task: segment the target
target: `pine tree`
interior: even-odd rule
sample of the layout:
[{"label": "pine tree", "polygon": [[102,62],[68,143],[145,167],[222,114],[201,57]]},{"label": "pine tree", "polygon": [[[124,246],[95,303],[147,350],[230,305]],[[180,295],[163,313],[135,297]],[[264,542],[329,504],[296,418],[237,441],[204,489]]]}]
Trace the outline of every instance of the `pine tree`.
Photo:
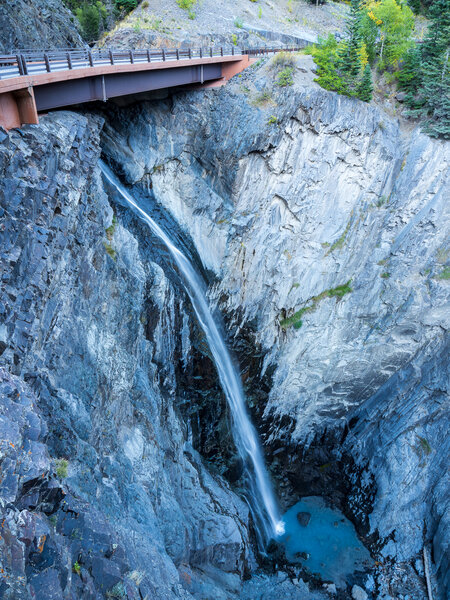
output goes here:
[{"label": "pine tree", "polygon": [[424,61],[428,60],[432,58],[436,58],[446,52],[450,44],[450,0],[434,0],[429,9],[428,16],[431,21],[426,37],[421,47],[421,53]]},{"label": "pine tree", "polygon": [[435,0],[429,7],[428,15],[431,20],[426,37],[423,43],[410,50],[405,58],[402,70],[398,77],[401,89],[408,92],[405,103],[410,107],[412,115],[426,117],[424,130],[432,136],[450,138],[450,72],[449,58],[450,36],[450,0]]},{"label": "pine tree", "polygon": [[416,15],[420,13],[422,6],[421,8],[421,4],[420,0],[407,0],[408,5],[409,5]]},{"label": "pine tree", "polygon": [[426,63],[427,75],[425,78],[423,88],[423,94],[426,98],[426,112],[428,116],[424,129],[428,133],[434,137],[442,137],[446,139],[450,139],[450,72],[449,55],[450,51],[449,48],[441,61],[438,61]]},{"label": "pine tree", "polygon": [[416,93],[420,86],[422,81],[422,58],[420,48],[416,45],[408,50],[403,60],[402,68],[398,75],[398,80],[400,89],[412,95]]},{"label": "pine tree", "polygon": [[370,102],[372,100],[373,90],[372,74],[371,69],[369,64],[367,64],[364,70],[362,79],[358,87],[358,98],[366,102]]},{"label": "pine tree", "polygon": [[362,43],[361,34],[361,18],[362,20],[361,0],[351,0],[351,8],[346,28],[347,34],[347,41],[343,49],[341,56],[341,70],[346,73],[351,77],[356,77],[360,69],[359,52]]}]

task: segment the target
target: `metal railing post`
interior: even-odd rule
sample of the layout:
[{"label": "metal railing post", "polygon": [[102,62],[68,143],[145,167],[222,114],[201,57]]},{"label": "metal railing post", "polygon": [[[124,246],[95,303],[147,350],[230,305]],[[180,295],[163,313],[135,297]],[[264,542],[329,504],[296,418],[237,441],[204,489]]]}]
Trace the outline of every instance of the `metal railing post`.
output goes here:
[{"label": "metal railing post", "polygon": [[213,57],[213,49],[214,48],[210,47],[210,57]]},{"label": "metal railing post", "polygon": [[162,60],[165,61],[166,61],[166,56],[164,48],[162,50]]},{"label": "metal railing post", "polygon": [[134,62],[133,50],[130,50],[129,53],[130,59],[130,63],[133,64]]},{"label": "metal railing post", "polygon": [[67,52],[66,55],[67,59],[68,67],[71,71],[72,68],[72,62],[71,57],[69,52]]},{"label": "metal railing post", "polygon": [[176,52],[176,58],[178,61],[180,57],[179,56],[179,50],[177,47]]},{"label": "metal railing post", "polygon": [[27,68],[26,61],[23,55],[21,54],[20,53],[17,57],[19,62],[20,62],[19,73],[22,75],[27,75],[28,73]]},{"label": "metal railing post", "polygon": [[150,64],[151,61],[151,56],[150,49],[147,49],[147,59]]},{"label": "metal railing post", "polygon": [[109,57],[111,65],[114,65],[114,58],[112,50],[110,48],[109,53]]},{"label": "metal railing post", "polygon": [[16,59],[18,66],[19,71],[19,75],[23,75],[24,74],[23,69],[22,63],[21,62],[21,58],[19,54],[17,56],[16,54]]},{"label": "metal railing post", "polygon": [[50,63],[49,61],[48,54],[46,53],[44,53],[44,60],[46,68],[46,71],[49,72],[51,71]]},{"label": "metal railing post", "polygon": [[234,55],[234,44],[232,47],[232,55]]},{"label": "metal railing post", "polygon": [[88,56],[89,64],[92,68],[94,65],[92,54],[90,50],[88,52]]},{"label": "metal railing post", "polygon": [[199,51],[199,57],[202,58],[203,56],[203,51],[202,46]]}]

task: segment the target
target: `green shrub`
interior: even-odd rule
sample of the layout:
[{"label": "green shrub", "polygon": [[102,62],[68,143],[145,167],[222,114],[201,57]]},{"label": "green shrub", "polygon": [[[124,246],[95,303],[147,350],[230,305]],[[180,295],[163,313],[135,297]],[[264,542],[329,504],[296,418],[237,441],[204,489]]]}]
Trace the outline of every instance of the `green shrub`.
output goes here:
[{"label": "green shrub", "polygon": [[280,326],[285,329],[292,326],[296,329],[300,329],[303,323],[302,318],[304,314],[315,312],[320,301],[327,297],[335,297],[340,299],[347,294],[352,292],[351,283],[351,279],[347,283],[324,291],[318,295],[311,298],[305,303],[308,305],[302,308],[289,317],[285,318],[280,321]]},{"label": "green shrub", "polygon": [[367,102],[371,101],[373,88],[372,75],[364,45],[355,51],[356,63],[352,62],[353,53],[349,58],[349,50],[346,42],[338,43],[334,36],[330,34],[327,39],[319,39],[319,44],[306,48],[304,53],[312,55],[318,67],[316,82],[325,89],[349,96],[355,96]]},{"label": "green shrub", "polygon": [[383,195],[376,201],[376,205],[379,209],[380,208],[388,202],[389,198],[388,198],[384,195]]},{"label": "green shrub", "polygon": [[237,36],[236,34],[232,34],[231,38],[232,40],[233,45],[237,46]]},{"label": "green shrub", "polygon": [[280,87],[284,87],[293,85],[294,81],[292,76],[293,72],[293,68],[291,67],[286,67],[286,68],[279,72],[278,74],[277,83]]},{"label": "green shrub", "polygon": [[115,0],[115,4],[116,8],[122,12],[127,13],[131,12],[132,10],[136,8],[138,4],[138,0]]},{"label": "green shrub", "polygon": [[275,115],[271,115],[269,119],[268,120],[268,124],[274,124],[278,123],[278,120],[276,116]]},{"label": "green shrub", "polygon": [[141,7],[142,8],[147,8],[149,7],[149,3],[148,0],[144,0],[144,2],[142,2]]},{"label": "green shrub", "polygon": [[191,11],[196,2],[196,0],[176,0],[178,6],[182,9],[187,11]]},{"label": "green shrub", "polygon": [[75,574],[80,575],[81,573],[81,566],[77,560],[73,565],[72,568],[72,570]]},{"label": "green shrub", "polygon": [[68,475],[68,462],[66,459],[62,458],[57,460],[56,460],[55,464],[56,468],[56,474],[59,479],[63,479],[67,477]]},{"label": "green shrub", "polygon": [[234,26],[238,28],[242,28],[243,26],[243,22],[241,18],[236,18],[234,22]]},{"label": "green shrub", "polygon": [[276,53],[272,59],[270,64],[270,68],[278,72],[288,67],[294,68],[296,64],[296,59],[293,53],[284,51]]},{"label": "green shrub", "polygon": [[345,295],[352,292],[353,291],[351,287],[350,286],[351,281],[346,282],[348,283],[335,287],[337,288],[330,289],[326,291],[326,295],[329,297],[337,297],[341,298]]},{"label": "green shrub", "polygon": [[448,266],[446,266],[441,272],[438,277],[442,280],[449,280],[450,278],[450,267]]}]

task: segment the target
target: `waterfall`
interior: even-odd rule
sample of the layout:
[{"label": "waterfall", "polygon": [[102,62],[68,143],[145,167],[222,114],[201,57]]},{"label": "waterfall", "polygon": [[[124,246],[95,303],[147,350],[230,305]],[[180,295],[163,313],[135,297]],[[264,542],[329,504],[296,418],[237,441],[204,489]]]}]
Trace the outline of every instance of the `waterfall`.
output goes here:
[{"label": "waterfall", "polygon": [[127,190],[119,181],[108,166],[100,161],[100,168],[104,176],[109,183],[148,226],[167,248],[178,268],[199,323],[205,334],[211,351],[221,384],[231,411],[233,436],[238,451],[246,468],[250,486],[249,503],[254,519],[260,543],[262,547],[272,538],[279,536],[284,532],[284,525],[279,515],[277,503],[264,462],[263,455],[256,431],[251,422],[247,412],[245,399],[238,371],[234,365],[218,326],[211,311],[206,297],[204,282],[186,256],[173,244],[168,236],[163,230],[136,202]]}]

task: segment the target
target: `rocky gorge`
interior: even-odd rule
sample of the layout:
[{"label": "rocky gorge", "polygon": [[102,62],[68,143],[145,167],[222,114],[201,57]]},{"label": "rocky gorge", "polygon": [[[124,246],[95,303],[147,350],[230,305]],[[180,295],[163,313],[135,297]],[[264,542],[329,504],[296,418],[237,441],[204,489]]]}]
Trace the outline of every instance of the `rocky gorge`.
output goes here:
[{"label": "rocky gorge", "polygon": [[[0,598],[41,600],[69,598],[308,600],[332,598],[427,599],[424,563],[429,565],[432,597],[445,599],[449,589],[448,411],[449,407],[449,145],[404,126],[378,108],[321,89],[315,84],[311,57],[298,56],[291,88],[276,87],[271,59],[255,64],[222,88],[55,112],[42,117],[39,125],[0,134],[0,241],[1,263],[0,334],[0,523]],[[315,576],[300,564],[290,564],[279,547],[264,557],[258,552],[228,408],[205,336],[166,248],[139,221],[102,177],[99,160],[106,161],[129,190],[187,252],[207,283],[209,303],[223,318],[225,335],[240,370],[252,418],[260,434],[266,460],[284,513],[304,497],[318,496],[351,520],[373,559],[372,566],[340,583]]]}]

